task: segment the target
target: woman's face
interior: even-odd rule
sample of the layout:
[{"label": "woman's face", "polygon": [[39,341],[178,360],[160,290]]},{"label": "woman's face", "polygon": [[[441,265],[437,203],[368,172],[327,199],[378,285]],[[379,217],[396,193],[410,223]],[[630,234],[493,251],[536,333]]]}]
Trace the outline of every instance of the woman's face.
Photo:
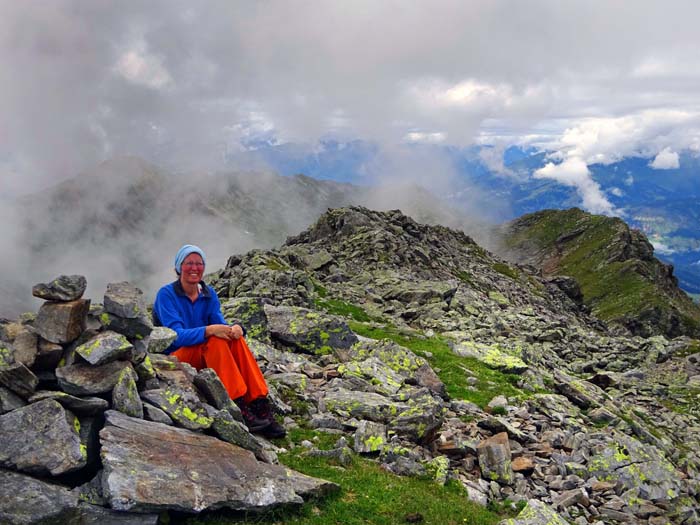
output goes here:
[{"label": "woman's face", "polygon": [[180,279],[183,284],[197,284],[201,281],[204,271],[204,264],[200,254],[192,253],[185,258],[181,267],[181,274]]}]

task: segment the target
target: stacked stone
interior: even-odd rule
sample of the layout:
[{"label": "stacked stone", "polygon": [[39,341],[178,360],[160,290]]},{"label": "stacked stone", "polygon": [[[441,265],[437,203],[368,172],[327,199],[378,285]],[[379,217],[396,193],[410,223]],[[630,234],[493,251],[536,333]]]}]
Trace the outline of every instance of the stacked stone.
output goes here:
[{"label": "stacked stone", "polygon": [[302,497],[332,489],[335,485],[280,468],[270,446],[249,433],[216,374],[211,369],[197,371],[162,353],[177,336],[171,329],[152,326],[142,291],[126,282],[108,284],[103,305],[90,307],[90,300],[81,298],[87,286],[83,276],[62,276],[33,288],[34,295],[46,300],[35,317],[26,315],[21,322],[0,324],[0,523],[101,523],[156,524],[161,510],[195,512],[229,506],[245,511],[303,502]]}]

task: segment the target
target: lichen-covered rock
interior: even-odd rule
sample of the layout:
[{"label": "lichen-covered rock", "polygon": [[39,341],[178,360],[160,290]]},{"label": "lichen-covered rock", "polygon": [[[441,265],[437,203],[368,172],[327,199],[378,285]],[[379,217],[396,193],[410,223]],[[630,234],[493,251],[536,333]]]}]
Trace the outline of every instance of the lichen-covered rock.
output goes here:
[{"label": "lichen-covered rock", "polygon": [[11,364],[15,363],[14,354],[14,349],[12,345],[6,341],[0,340],[0,367],[5,367]]},{"label": "lichen-covered rock", "polygon": [[81,298],[87,286],[87,282],[85,276],[75,275],[61,275],[47,283],[38,283],[32,287],[32,295],[41,299],[52,301],[73,301]]},{"label": "lichen-covered rock", "polygon": [[143,409],[143,404],[140,398],[136,383],[138,378],[134,369],[130,367],[126,367],[120,373],[117,381],[112,392],[112,408],[129,416],[137,418],[143,418],[144,414]]},{"label": "lichen-covered rock", "polygon": [[174,342],[177,337],[177,333],[169,328],[160,326],[158,327],[154,327],[146,339],[147,343],[147,351],[150,353],[162,353]]},{"label": "lichen-covered rock", "polygon": [[522,359],[511,350],[507,350],[498,345],[491,345],[468,340],[463,340],[453,345],[453,351],[458,355],[465,357],[472,357],[477,359],[492,368],[508,373],[523,374],[529,367]]},{"label": "lichen-covered rock", "polygon": [[29,369],[21,363],[15,363],[8,366],[0,367],[0,385],[5,387],[24,398],[28,398],[35,390],[39,382],[37,376]]},{"label": "lichen-covered rock", "polygon": [[398,410],[397,414],[388,423],[390,429],[397,434],[417,443],[422,443],[429,442],[433,437],[436,430],[442,425],[443,421],[442,413],[443,409],[442,403],[429,394],[426,389],[416,390],[406,402],[406,408]]},{"label": "lichen-covered rock", "polygon": [[232,324],[241,324],[246,329],[246,338],[269,342],[270,338],[267,319],[264,309],[264,305],[269,303],[269,301],[259,297],[242,297],[238,296],[230,299],[222,303],[222,312],[227,323]]},{"label": "lichen-covered rock", "polygon": [[86,327],[87,316],[89,311],[90,303],[90,299],[78,299],[68,302],[46,302],[40,308],[35,321],[34,326],[38,334],[43,338],[51,342],[61,344],[68,343],[79,337]]},{"label": "lichen-covered rock", "polygon": [[76,353],[92,365],[100,365],[112,361],[129,357],[133,349],[133,345],[121,334],[109,330],[100,333],[75,349]]},{"label": "lichen-covered rock", "polygon": [[403,385],[404,381],[404,377],[396,372],[390,367],[375,357],[370,357],[360,361],[351,361],[343,364],[338,368],[338,372],[344,376],[353,376],[362,378],[373,384],[377,392],[384,395],[394,395]]},{"label": "lichen-covered rock", "polygon": [[257,462],[252,453],[218,439],[189,431],[128,417],[113,411],[107,411],[106,427],[101,431],[103,471],[103,490],[113,509],[140,512],[156,512],[169,509],[190,512],[227,508],[243,511],[256,511],[269,510],[282,505],[299,505],[303,501],[297,492],[321,491],[324,486],[330,489],[335,485],[319,480],[316,484],[300,483],[295,486],[296,475],[284,467]]},{"label": "lichen-covered rock", "polygon": [[194,384],[205,397],[208,403],[218,409],[223,409],[228,407],[231,402],[229,395],[220,379],[214,370],[209,368],[205,368],[197,372],[197,374],[194,379]]},{"label": "lichen-covered rock", "polygon": [[172,420],[164,411],[157,407],[149,403],[143,403],[144,419],[151,421],[168,425],[172,425],[174,424]]},{"label": "lichen-covered rock", "polygon": [[59,384],[62,390],[68,393],[79,396],[101,394],[110,392],[116,384],[123,369],[133,367],[128,361],[114,361],[102,365],[96,366],[85,364],[78,364],[56,368],[56,376]]},{"label": "lichen-covered rock", "polygon": [[555,375],[555,390],[566,397],[577,406],[584,409],[592,408],[596,408],[604,404],[610,397],[600,388],[593,384],[583,380],[576,379],[565,373],[560,371],[556,371]]},{"label": "lichen-covered rock", "polygon": [[264,310],[268,321],[268,325],[272,338],[289,347],[301,352],[322,355],[332,353],[334,349],[347,349],[357,342],[357,338],[344,321],[333,316],[298,307],[278,306],[265,305]]},{"label": "lichen-covered rock", "polygon": [[589,458],[587,465],[588,475],[594,476],[600,480],[617,482],[626,490],[629,497],[662,501],[669,501],[679,496],[682,488],[682,475],[665,456],[661,451],[652,445],[642,443],[633,437],[621,433],[615,432],[610,440],[604,445],[596,447],[595,454]]},{"label": "lichen-covered rock", "polygon": [[232,415],[226,410],[218,410],[212,416],[213,422],[212,429],[217,436],[224,441],[241,447],[254,453],[258,459],[263,460],[263,445],[256,437],[252,435],[242,423],[234,419]]},{"label": "lichen-covered rock", "polygon": [[108,329],[114,331],[123,335],[130,340],[141,340],[149,336],[153,329],[152,321],[149,315],[145,312],[134,318],[126,318],[107,312],[100,314],[100,321],[103,326]]},{"label": "lichen-covered rock", "polygon": [[76,397],[61,391],[38,391],[29,398],[29,402],[34,403],[46,399],[52,399],[60,403],[63,407],[80,416],[92,416],[100,414],[108,409],[109,404],[106,400],[96,397]]},{"label": "lichen-covered rock", "polygon": [[386,423],[390,421],[401,412],[409,408],[408,404],[392,402],[389,398],[376,393],[355,391],[340,388],[333,388],[325,391],[319,403],[320,410],[329,411],[336,414],[342,418],[355,417],[359,419],[366,419],[372,421]]},{"label": "lichen-covered rock", "polygon": [[0,469],[0,523],[16,525],[58,524],[78,523],[78,497],[67,488],[35,479],[27,475]]},{"label": "lichen-covered rock", "polygon": [[104,310],[107,312],[123,318],[131,319],[143,316],[148,315],[146,305],[145,298],[142,291],[130,283],[126,282],[108,283],[104,298]]},{"label": "lichen-covered rock", "polygon": [[483,478],[505,484],[512,484],[514,481],[514,476],[511,464],[511,452],[507,433],[503,432],[489,438],[481,442],[477,447],[477,455]]},{"label": "lichen-covered rock", "polygon": [[530,499],[526,505],[516,518],[512,518],[501,521],[498,525],[568,525],[568,522],[557,513],[553,508],[542,502],[536,499]]},{"label": "lichen-covered rock", "polygon": [[362,420],[358,424],[354,435],[353,448],[356,452],[362,454],[379,453],[387,443],[387,430],[386,425],[370,421]]},{"label": "lichen-covered rock", "polygon": [[213,424],[213,419],[207,415],[207,411],[201,402],[193,392],[186,391],[173,387],[168,387],[163,389],[148,390],[141,393],[143,399],[163,410],[176,424],[190,430],[201,430],[209,428]]},{"label": "lichen-covered rock", "polygon": [[0,416],[0,467],[12,468],[20,471],[42,475],[50,474],[55,476],[80,469],[86,465],[87,451],[82,447],[78,431],[70,422],[76,421],[75,417],[54,400],[44,400],[26,406]]}]

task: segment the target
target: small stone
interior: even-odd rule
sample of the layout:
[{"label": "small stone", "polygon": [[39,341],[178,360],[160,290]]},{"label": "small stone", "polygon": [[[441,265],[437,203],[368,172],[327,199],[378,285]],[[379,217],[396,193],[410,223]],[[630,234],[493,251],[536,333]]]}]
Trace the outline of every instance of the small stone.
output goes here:
[{"label": "small stone", "polygon": [[477,454],[483,478],[487,480],[497,481],[501,483],[509,484],[513,483],[514,478],[511,463],[511,455],[507,432],[503,432],[481,442],[477,447]]},{"label": "small stone", "polygon": [[52,301],[73,301],[81,298],[86,289],[87,283],[84,276],[76,275],[62,275],[47,283],[40,283],[33,286],[32,291],[32,295],[41,299]]},{"label": "small stone", "polygon": [[151,421],[168,425],[172,425],[174,424],[171,418],[162,410],[148,403],[143,402],[143,406],[144,414],[144,419]]},{"label": "small stone", "polygon": [[90,299],[79,299],[68,302],[46,302],[40,308],[34,325],[37,332],[41,337],[54,343],[64,344],[75,340],[85,329],[90,303]]},{"label": "small stone", "polygon": [[512,460],[512,468],[514,472],[524,472],[522,473],[533,472],[535,465],[531,457],[521,456]]}]

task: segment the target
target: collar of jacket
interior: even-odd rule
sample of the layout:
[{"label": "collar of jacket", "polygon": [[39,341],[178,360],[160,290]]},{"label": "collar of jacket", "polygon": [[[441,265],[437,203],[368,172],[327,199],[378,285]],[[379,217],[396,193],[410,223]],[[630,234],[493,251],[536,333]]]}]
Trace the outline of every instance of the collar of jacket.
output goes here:
[{"label": "collar of jacket", "polygon": [[[199,285],[201,294],[202,297],[207,298],[211,298],[211,293],[208,285],[204,281],[200,281]],[[186,294],[179,280],[174,281],[173,286],[174,290],[177,295],[182,297],[186,297]]]}]

